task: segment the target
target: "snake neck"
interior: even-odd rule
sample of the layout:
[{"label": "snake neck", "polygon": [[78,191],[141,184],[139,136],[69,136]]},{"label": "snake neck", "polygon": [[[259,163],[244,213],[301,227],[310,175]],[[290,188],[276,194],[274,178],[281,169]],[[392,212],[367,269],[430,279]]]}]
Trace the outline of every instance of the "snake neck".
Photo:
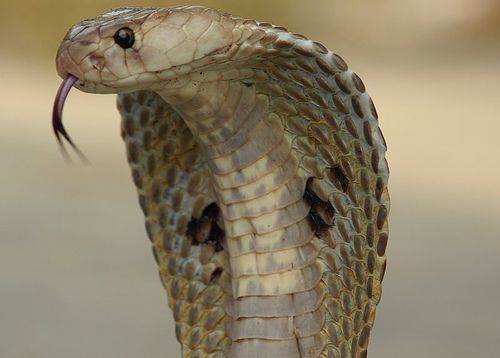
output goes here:
[{"label": "snake neck", "polygon": [[309,356],[316,345],[313,337],[321,328],[324,315],[318,306],[323,296],[322,289],[318,284],[322,270],[317,261],[320,245],[309,220],[310,203],[303,198],[307,177],[302,171],[292,145],[293,137],[286,129],[284,116],[271,111],[269,96],[257,92],[254,80],[246,78],[227,81],[190,82],[180,91],[166,90],[159,94],[181,114],[202,149],[211,177],[213,192],[221,211],[225,236],[223,245],[229,264],[230,285],[225,306],[226,313],[231,317],[227,330],[233,342],[231,349],[231,356],[252,356],[266,352],[266,356]]}]

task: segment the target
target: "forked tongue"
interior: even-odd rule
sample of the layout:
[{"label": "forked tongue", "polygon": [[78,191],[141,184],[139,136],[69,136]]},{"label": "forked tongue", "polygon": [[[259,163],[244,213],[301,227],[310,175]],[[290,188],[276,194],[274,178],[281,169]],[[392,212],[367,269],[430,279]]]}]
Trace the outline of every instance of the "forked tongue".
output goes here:
[{"label": "forked tongue", "polygon": [[58,89],[54,103],[52,117],[52,124],[54,133],[57,139],[62,152],[65,158],[69,160],[69,156],[66,149],[64,145],[63,138],[68,142],[78,155],[84,163],[89,163],[88,159],[85,156],[78,148],[74,143],[67,132],[62,122],[62,114],[65,101],[69,92],[74,84],[78,79],[74,76],[69,74],[63,81]]}]

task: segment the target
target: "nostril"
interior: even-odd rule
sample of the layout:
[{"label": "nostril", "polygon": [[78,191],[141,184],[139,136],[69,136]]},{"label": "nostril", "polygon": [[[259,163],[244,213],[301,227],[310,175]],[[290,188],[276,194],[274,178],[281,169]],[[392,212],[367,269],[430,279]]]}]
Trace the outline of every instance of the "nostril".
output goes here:
[{"label": "nostril", "polygon": [[105,59],[99,56],[90,56],[90,61],[93,67],[99,71],[102,71],[104,67],[105,63]]}]

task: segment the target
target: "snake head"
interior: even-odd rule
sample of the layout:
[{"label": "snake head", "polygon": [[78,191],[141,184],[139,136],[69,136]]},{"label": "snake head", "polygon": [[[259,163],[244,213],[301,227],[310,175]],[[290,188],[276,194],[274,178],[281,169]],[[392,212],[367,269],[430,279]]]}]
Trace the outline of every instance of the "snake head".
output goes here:
[{"label": "snake head", "polygon": [[56,60],[58,73],[63,78],[67,78],[70,73],[79,80],[73,85],[82,91],[94,93],[116,93],[147,89],[155,90],[164,86],[166,82],[174,80],[194,70],[192,63],[231,44],[232,39],[230,25],[220,21],[222,15],[213,9],[190,7],[182,7],[166,9],[142,8],[129,8],[112,9],[94,19],[82,21],[71,28],[59,48]]},{"label": "snake head", "polygon": [[[148,89],[157,90],[188,78],[185,76],[199,68],[200,62],[207,65],[207,55],[216,53],[221,49],[227,48],[233,40],[231,30],[234,25],[229,18],[224,16],[215,10],[202,7],[183,7],[164,9],[127,7],[110,10],[91,20],[85,20],[73,26],[67,33],[57,52],[56,60],[57,72],[64,80],[59,90],[54,104],[52,120],[54,133],[61,145],[61,136],[65,138],[81,156],[83,156],[71,140],[62,123],[62,111],[66,97],[72,87],[91,93],[117,93]],[[198,66],[192,65],[198,61]]]}]

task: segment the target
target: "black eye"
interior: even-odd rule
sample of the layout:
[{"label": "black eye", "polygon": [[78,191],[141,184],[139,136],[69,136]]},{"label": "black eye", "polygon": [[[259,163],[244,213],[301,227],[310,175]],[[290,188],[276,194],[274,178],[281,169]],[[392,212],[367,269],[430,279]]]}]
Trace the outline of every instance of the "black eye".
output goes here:
[{"label": "black eye", "polygon": [[121,47],[125,49],[132,47],[134,43],[135,39],[134,32],[129,28],[125,27],[120,29],[114,34],[114,41]]}]

